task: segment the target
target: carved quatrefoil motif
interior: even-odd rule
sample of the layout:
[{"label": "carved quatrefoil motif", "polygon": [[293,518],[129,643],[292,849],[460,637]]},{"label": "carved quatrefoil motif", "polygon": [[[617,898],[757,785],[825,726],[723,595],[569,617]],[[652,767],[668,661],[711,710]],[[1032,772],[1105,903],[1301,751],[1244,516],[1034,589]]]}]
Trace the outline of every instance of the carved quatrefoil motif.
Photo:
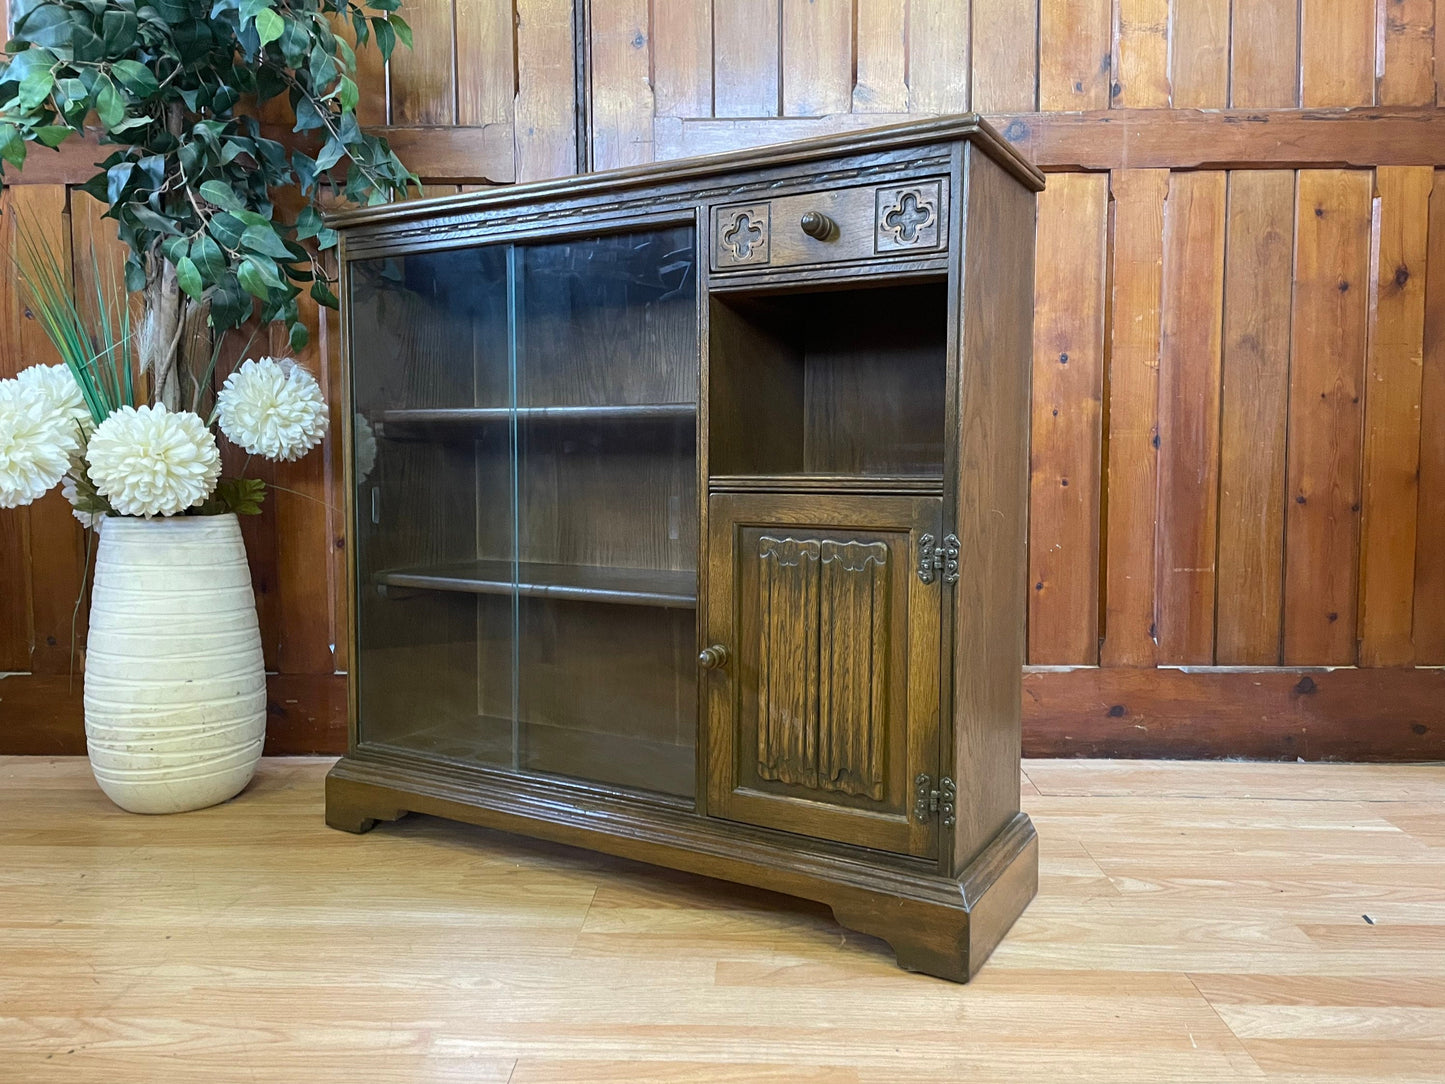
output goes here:
[{"label": "carved quatrefoil motif", "polygon": [[876,249],[879,253],[900,250],[920,251],[939,248],[944,240],[940,224],[946,217],[946,209],[941,181],[924,181],[904,186],[879,188],[876,192]]},{"label": "carved quatrefoil motif", "polygon": [[916,190],[903,191],[898,203],[883,215],[883,225],[898,242],[912,244],[918,240],[921,230],[933,223],[936,217],[936,210],[932,203],[924,200]]},{"label": "carved quatrefoil motif", "polygon": [[755,247],[764,240],[764,227],[752,218],[748,212],[742,212],[736,218],[732,225],[723,231],[722,238],[734,258],[740,262],[749,260]]}]

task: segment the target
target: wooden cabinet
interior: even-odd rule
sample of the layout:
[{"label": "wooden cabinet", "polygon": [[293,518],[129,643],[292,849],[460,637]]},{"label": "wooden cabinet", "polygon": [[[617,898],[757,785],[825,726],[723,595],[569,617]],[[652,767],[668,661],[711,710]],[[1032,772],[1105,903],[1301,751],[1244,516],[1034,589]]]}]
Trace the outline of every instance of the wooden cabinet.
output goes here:
[{"label": "wooden cabinet", "polygon": [[938,819],[914,808],[915,779],[939,775],[940,589],[917,578],[915,553],[940,530],[941,500],[936,497],[768,494],[719,494],[710,499],[709,584],[706,661],[709,809],[714,815],[757,825],[919,857],[936,855]]},{"label": "wooden cabinet", "polygon": [[822,900],[847,924],[889,940],[903,966],[962,981],[976,970],[1032,896],[1037,878],[1036,837],[1018,802],[1034,196],[1043,179],[976,117],[957,117],[737,154],[340,214],[347,417],[352,656],[350,751],[328,777],[327,822],[357,832],[409,812],[439,814]]}]

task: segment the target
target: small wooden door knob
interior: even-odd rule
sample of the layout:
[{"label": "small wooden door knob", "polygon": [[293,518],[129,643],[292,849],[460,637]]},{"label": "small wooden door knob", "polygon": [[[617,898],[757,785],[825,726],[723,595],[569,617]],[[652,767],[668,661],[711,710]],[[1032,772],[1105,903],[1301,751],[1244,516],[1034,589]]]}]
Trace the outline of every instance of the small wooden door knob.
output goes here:
[{"label": "small wooden door knob", "polygon": [[699,654],[698,659],[699,664],[703,669],[710,670],[720,669],[726,665],[729,656],[726,647],[716,643],[706,648]]},{"label": "small wooden door knob", "polygon": [[818,211],[808,211],[800,217],[800,226],[804,233],[818,240],[826,240],[835,235],[837,231],[836,223],[827,215]]}]

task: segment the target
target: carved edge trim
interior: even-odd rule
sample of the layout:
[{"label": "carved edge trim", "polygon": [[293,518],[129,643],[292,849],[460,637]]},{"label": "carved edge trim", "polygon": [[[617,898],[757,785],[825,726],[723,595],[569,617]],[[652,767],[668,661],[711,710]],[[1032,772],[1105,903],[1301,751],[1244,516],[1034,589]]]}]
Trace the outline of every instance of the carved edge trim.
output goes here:
[{"label": "carved edge trim", "polygon": [[[945,170],[949,160],[946,153],[884,163],[873,163],[783,178],[745,181],[699,188],[669,188],[663,192],[610,201],[599,205],[578,205],[570,201],[568,192],[558,192],[553,203],[541,209],[500,210],[489,215],[485,206],[402,223],[360,221],[347,230],[347,260],[365,259],[403,249],[422,249],[430,239],[439,247],[458,247],[468,244],[502,243],[534,223],[567,220],[575,222],[580,236],[604,220],[609,227],[635,210],[678,216],[690,216],[697,205],[719,202],[738,203],[740,197],[768,197],[835,186],[836,182],[868,178],[889,181],[889,174],[897,184],[909,184],[909,172]],[[602,220],[595,214],[598,210],[607,212]]]}]

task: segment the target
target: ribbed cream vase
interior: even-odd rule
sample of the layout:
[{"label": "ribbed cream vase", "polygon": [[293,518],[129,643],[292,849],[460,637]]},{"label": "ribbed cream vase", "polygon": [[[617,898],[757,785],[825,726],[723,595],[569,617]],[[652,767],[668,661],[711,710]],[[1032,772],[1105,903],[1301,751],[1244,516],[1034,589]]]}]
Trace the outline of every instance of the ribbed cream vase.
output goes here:
[{"label": "ribbed cream vase", "polygon": [[239,524],[235,515],[143,519],[107,517],[99,534],[84,681],[85,726],[90,763],[99,786],[119,807],[135,813],[174,813],[211,806],[235,796],[250,782],[261,754],[265,725],[266,687],[256,607]]}]

